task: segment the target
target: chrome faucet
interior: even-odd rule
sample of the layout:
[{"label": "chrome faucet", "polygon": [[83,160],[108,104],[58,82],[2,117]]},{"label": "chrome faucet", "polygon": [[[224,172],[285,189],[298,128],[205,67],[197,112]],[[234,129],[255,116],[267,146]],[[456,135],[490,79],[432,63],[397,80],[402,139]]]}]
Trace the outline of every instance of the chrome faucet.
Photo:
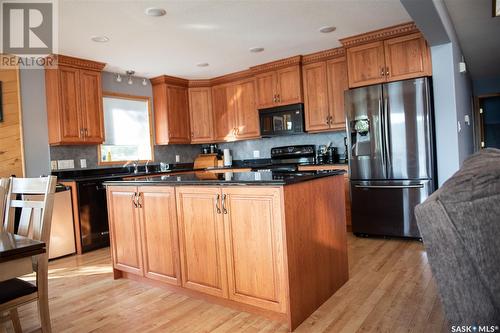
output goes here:
[{"label": "chrome faucet", "polygon": [[149,173],[148,165],[150,162],[150,160],[147,160],[145,166],[145,172],[148,173]]},{"label": "chrome faucet", "polygon": [[134,174],[137,174],[139,170],[138,169],[139,160],[137,160],[133,162],[134,170]]}]

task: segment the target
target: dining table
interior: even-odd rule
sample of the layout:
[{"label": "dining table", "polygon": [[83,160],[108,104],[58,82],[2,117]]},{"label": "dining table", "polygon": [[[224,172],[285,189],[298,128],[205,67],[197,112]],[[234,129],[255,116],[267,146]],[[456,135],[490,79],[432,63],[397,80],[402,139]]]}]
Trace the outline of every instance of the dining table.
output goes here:
[{"label": "dining table", "polygon": [[0,282],[25,275],[33,272],[33,262],[32,257],[46,252],[46,246],[44,242],[31,239],[31,238],[4,231],[0,231]]}]

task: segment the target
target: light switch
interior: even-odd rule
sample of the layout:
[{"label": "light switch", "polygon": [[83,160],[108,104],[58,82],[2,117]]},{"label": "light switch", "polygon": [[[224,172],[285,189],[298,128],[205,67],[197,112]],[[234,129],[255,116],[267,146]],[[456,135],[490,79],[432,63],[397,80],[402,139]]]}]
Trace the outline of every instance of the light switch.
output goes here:
[{"label": "light switch", "polygon": [[465,115],[464,120],[466,124],[470,126],[470,119],[469,115]]},{"label": "light switch", "polygon": [[180,162],[180,155],[175,155],[175,162],[178,163]]},{"label": "light switch", "polygon": [[254,150],[253,153],[253,157],[256,158],[260,158],[260,151],[258,150]]},{"label": "light switch", "polygon": [[51,164],[51,170],[57,170],[58,168],[58,164],[56,160],[52,160],[50,166]]},{"label": "light switch", "polygon": [[83,168],[87,168],[87,163],[86,159],[80,159],[80,167]]}]

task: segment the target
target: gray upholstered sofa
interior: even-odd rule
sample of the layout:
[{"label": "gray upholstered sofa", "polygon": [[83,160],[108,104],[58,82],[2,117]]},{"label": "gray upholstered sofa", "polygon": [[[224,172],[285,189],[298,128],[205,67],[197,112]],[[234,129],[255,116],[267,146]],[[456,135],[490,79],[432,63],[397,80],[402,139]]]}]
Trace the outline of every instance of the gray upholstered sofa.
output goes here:
[{"label": "gray upholstered sofa", "polygon": [[416,216],[433,274],[437,282],[442,302],[450,325],[500,325],[500,149],[485,149],[466,160],[460,170],[444,183],[442,187],[415,209]]}]

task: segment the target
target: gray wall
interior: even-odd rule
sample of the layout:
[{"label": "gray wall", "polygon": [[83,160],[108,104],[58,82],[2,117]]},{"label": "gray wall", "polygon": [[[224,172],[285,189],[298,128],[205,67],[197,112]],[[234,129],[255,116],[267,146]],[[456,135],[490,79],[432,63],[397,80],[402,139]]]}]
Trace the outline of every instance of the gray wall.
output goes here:
[{"label": "gray wall", "polygon": [[462,57],[461,49],[452,23],[443,0],[401,0],[401,2],[424,35],[431,46],[433,77],[433,86],[436,132],[436,141],[438,176],[438,181],[440,185],[454,173],[468,156],[473,153],[473,126],[465,124],[464,120],[466,115],[472,120],[472,89],[470,77],[467,73],[459,73],[458,65]]},{"label": "gray wall", "polygon": [[339,154],[343,155],[345,150],[344,147],[344,138],[346,134],[343,130],[342,132],[332,132],[313,134],[294,135],[260,139],[256,140],[249,140],[219,144],[219,149],[230,149],[234,159],[240,160],[245,159],[253,159],[253,150],[259,150],[260,154],[260,158],[269,158],[271,148],[281,146],[311,144],[318,145],[332,143],[332,145],[339,148]]},{"label": "gray wall", "polygon": [[22,114],[24,155],[25,159],[26,173],[26,177],[37,177],[50,174],[50,160],[48,142],[48,130],[46,112],[45,85],[45,75],[43,69],[20,69],[21,102]]}]

